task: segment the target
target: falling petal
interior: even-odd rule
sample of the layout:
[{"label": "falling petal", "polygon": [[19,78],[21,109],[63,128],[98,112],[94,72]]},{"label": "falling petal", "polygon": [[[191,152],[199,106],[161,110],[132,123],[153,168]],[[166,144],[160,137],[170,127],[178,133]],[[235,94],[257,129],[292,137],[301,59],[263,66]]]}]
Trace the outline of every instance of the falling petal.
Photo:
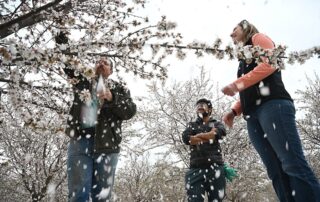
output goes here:
[{"label": "falling petal", "polygon": [[54,195],[56,190],[56,184],[52,183],[51,182],[48,186],[47,190],[47,194],[52,195]]},{"label": "falling petal", "polygon": [[270,95],[270,91],[269,87],[265,86],[264,86],[260,88],[260,94],[263,96],[269,96]]},{"label": "falling petal", "polygon": [[74,137],[75,133],[76,132],[72,129],[70,132],[70,137]]},{"label": "falling petal", "polygon": [[261,103],[261,99],[257,99],[256,101],[256,105],[260,105]]},{"label": "falling petal", "polygon": [[246,198],[247,194],[247,192],[246,192],[242,194],[240,198],[242,199]]},{"label": "falling petal", "polygon": [[110,188],[106,188],[102,189],[100,193],[96,196],[99,200],[107,198],[110,192]]},{"label": "falling petal", "polygon": [[264,82],[262,81],[261,80],[259,84],[259,88],[265,87],[264,86]]},{"label": "falling petal", "polygon": [[97,158],[96,162],[97,160],[97,163],[100,163],[102,161],[103,155],[101,155]]},{"label": "falling petal", "polygon": [[218,169],[215,173],[215,178],[218,179],[220,177],[221,173],[220,169],[219,171]]},{"label": "falling petal", "polygon": [[224,189],[220,190],[219,189],[218,194],[220,199],[223,199],[224,197]]},{"label": "falling petal", "polygon": [[206,179],[206,175],[203,175],[203,178]]},{"label": "falling petal", "polygon": [[28,152],[25,156],[25,162],[28,163],[32,160],[32,155],[29,153]]}]

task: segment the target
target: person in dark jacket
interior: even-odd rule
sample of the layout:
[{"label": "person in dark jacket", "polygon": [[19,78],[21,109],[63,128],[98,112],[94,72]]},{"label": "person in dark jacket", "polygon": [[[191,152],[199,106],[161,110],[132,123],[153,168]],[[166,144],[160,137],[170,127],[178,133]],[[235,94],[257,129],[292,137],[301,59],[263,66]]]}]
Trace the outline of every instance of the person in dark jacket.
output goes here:
[{"label": "person in dark jacket", "polygon": [[[265,58],[260,58],[264,61],[258,64],[254,61],[250,61],[240,60],[238,71],[238,79],[222,89],[222,92],[227,95],[232,96],[239,92],[241,98],[223,118],[224,122],[231,128],[233,124],[234,117],[243,114],[246,121],[250,140],[260,156],[267,169],[268,175],[272,181],[276,194],[281,202],[297,201],[301,202],[305,201],[320,202],[320,188],[319,183],[305,158],[296,125],[295,118],[295,109],[293,101],[283,84],[280,71],[269,64]],[[267,36],[258,32],[255,26],[250,23],[246,20],[242,20],[234,29],[231,36],[235,44],[242,43],[245,45],[258,46],[264,49],[274,49],[274,42]]]},{"label": "person in dark jacket", "polygon": [[188,145],[190,145],[190,166],[185,176],[188,202],[199,202],[204,201],[205,192],[208,196],[208,201],[220,201],[224,198],[226,182],[223,166],[224,163],[222,155],[222,151],[219,142],[226,134],[226,132],[223,124],[215,119],[211,118],[212,108],[212,104],[209,100],[202,98],[196,102],[196,109],[197,117],[196,121],[189,123],[182,135],[183,142]]},{"label": "person in dark jacket", "polygon": [[[73,103],[70,110],[70,116],[67,122],[66,134],[70,137],[70,142],[68,148],[67,162],[68,188],[69,192],[68,197],[70,202],[84,202],[91,201],[95,202],[102,201],[110,201],[114,182],[114,178],[120,150],[120,144],[122,139],[121,132],[122,121],[131,119],[136,114],[136,106],[131,97],[129,91],[124,85],[109,78],[112,73],[113,65],[109,59],[105,58],[101,58],[96,64],[94,70],[89,69],[81,73],[75,73],[75,70],[71,68],[71,64],[67,63],[64,70],[69,79],[73,81],[74,97]],[[68,38],[62,33],[56,37],[57,44],[68,43]]]},{"label": "person in dark jacket", "polygon": [[[70,201],[81,202],[89,201],[89,195],[93,201],[106,201],[110,200],[118,157],[120,150],[122,121],[132,118],[136,112],[136,106],[131,97],[129,90],[119,83],[107,78],[112,74],[112,63],[107,59],[101,59],[96,66],[96,76],[91,81],[81,75],[75,76],[73,70],[69,69],[64,69],[70,78],[76,78],[79,82],[74,85],[74,101],[70,111],[70,118],[68,122],[67,134],[70,138],[70,143],[68,149],[68,161],[67,159],[69,198]],[[85,100],[84,92],[90,92],[89,100]],[[99,90],[99,82],[103,82]]]}]

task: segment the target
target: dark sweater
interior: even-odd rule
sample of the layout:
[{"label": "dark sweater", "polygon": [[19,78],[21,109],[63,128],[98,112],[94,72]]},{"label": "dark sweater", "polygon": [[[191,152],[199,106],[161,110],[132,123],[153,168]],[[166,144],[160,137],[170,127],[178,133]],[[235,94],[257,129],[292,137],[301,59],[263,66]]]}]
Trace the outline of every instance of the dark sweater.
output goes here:
[{"label": "dark sweater", "polygon": [[[220,122],[214,119],[210,119],[208,124],[204,124],[202,118],[197,118],[196,122],[190,122],[185,130],[182,135],[183,142],[188,145],[190,145],[190,157],[190,168],[208,168],[215,164],[222,165],[223,163],[222,151],[218,140],[222,139],[226,134],[224,125]],[[207,132],[211,131],[213,127],[217,128],[217,132],[215,136],[215,140],[212,142],[208,142],[198,145],[191,145],[190,144],[190,137],[198,134]]]}]

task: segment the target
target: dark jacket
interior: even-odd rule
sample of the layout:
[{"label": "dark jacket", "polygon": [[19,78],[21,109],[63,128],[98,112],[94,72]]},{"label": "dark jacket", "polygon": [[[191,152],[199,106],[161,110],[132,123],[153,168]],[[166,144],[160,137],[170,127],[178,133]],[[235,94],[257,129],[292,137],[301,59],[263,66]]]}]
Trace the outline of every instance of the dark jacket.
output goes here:
[{"label": "dark jacket", "polygon": [[[208,124],[204,124],[202,118],[197,118],[196,122],[190,122],[185,130],[182,135],[183,142],[188,145],[190,145],[190,157],[190,168],[208,168],[215,163],[222,166],[223,162],[222,151],[218,140],[222,139],[226,134],[225,126],[220,122],[214,119],[210,119]],[[217,128],[217,131],[214,142],[208,142],[198,145],[191,145],[190,144],[190,137],[198,134],[211,131],[213,127]]]},{"label": "dark jacket", "polygon": [[[109,80],[111,84],[109,87],[111,92],[113,96],[113,100],[109,103],[106,99],[98,112],[97,119],[97,123],[94,128],[95,132],[94,137],[94,151],[98,153],[118,153],[120,149],[119,145],[122,139],[121,133],[122,133],[121,125],[123,120],[127,120],[131,118],[135,115],[136,111],[136,106],[131,97],[129,90],[125,88],[122,84],[111,80]],[[65,73],[71,78],[75,78],[80,81],[72,87],[74,87],[74,98],[73,103],[70,110],[70,117],[67,122],[68,126],[66,130],[67,135],[72,138],[77,138],[81,135],[85,135],[82,133],[80,117],[81,109],[83,103],[80,98],[79,94],[82,90],[87,89],[91,92],[92,86],[90,82],[84,77],[80,75],[75,77],[73,70],[65,68]]]},{"label": "dark jacket", "polygon": [[[240,99],[243,115],[247,115],[261,105],[269,100],[274,99],[287,99],[292,101],[292,98],[286,90],[283,83],[281,75],[281,71],[276,71],[256,84],[240,92]],[[254,69],[258,65],[254,61],[249,64],[247,64],[244,60],[240,60],[237,75],[238,78],[246,74]],[[268,88],[270,93],[267,95],[261,95],[261,87]],[[251,39],[246,45],[252,45]]]}]

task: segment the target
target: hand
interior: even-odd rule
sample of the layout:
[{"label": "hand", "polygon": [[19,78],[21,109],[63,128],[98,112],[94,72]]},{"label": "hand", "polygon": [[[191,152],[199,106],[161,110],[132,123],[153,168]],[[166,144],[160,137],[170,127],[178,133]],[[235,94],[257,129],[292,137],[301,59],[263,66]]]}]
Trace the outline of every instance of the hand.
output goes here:
[{"label": "hand", "polygon": [[230,96],[233,96],[239,91],[237,87],[234,83],[232,83],[222,88],[222,90],[221,90],[223,94]]},{"label": "hand", "polygon": [[216,134],[216,131],[217,129],[213,127],[210,132],[204,133],[199,133],[196,135],[194,136],[201,139],[204,141],[209,141],[210,139],[214,139]]},{"label": "hand", "polygon": [[232,128],[234,120],[235,115],[234,115],[232,111],[231,111],[227,113],[223,116],[223,117],[222,119],[229,128]]},{"label": "hand", "polygon": [[212,131],[215,136],[217,132],[217,128],[214,127],[210,130]]},{"label": "hand", "polygon": [[204,141],[200,138],[195,136],[191,136],[190,139],[189,143],[190,141],[190,145],[197,145],[202,143]]},{"label": "hand", "polygon": [[111,92],[110,89],[106,89],[105,91],[97,92],[97,96],[100,100],[104,100],[105,99],[109,101],[112,101],[113,97]]}]

